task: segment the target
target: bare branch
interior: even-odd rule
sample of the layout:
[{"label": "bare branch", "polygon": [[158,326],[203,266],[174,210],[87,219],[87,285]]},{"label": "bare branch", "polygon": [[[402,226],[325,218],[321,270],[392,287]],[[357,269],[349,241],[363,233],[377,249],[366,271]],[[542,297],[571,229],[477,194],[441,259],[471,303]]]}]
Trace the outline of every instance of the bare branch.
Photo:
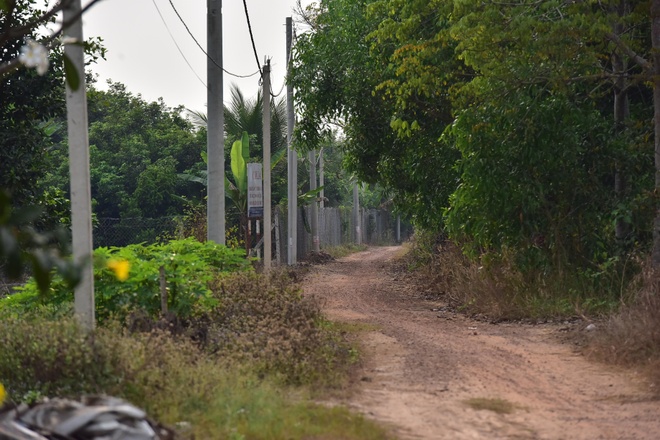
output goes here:
[{"label": "bare branch", "polygon": [[618,46],[628,57],[641,67],[646,70],[651,70],[653,67],[651,63],[631,49],[625,42],[623,42],[619,36],[613,33],[608,33],[606,37]]}]

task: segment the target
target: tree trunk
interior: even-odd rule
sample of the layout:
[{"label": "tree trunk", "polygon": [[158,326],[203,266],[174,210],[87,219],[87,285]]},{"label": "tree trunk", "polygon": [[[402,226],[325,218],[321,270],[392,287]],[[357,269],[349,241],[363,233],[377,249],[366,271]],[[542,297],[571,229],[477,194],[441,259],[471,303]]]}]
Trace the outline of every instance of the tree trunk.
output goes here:
[{"label": "tree trunk", "polygon": [[[614,114],[615,132],[620,133],[625,130],[625,123],[629,116],[629,106],[628,85],[624,76],[626,73],[628,65],[625,55],[617,49],[612,53],[612,69],[615,76],[614,91]],[[617,209],[625,205],[625,195],[627,183],[627,177],[625,168],[619,160],[615,165],[615,194],[617,205]],[[630,226],[626,220],[619,213],[615,227],[615,234],[618,245],[623,245],[630,232]],[[619,37],[623,35],[625,31],[624,24],[620,21],[628,13],[627,0],[622,0],[617,6],[617,14],[620,20],[613,27],[613,33]]]},{"label": "tree trunk", "polygon": [[654,199],[656,212],[653,231],[653,240],[652,263],[654,269],[660,270],[660,0],[652,0],[651,5],[652,33],[652,49],[654,100],[654,112],[655,180],[655,184]]},{"label": "tree trunk", "polygon": [[[615,130],[619,132],[625,131],[625,121],[629,115],[629,99],[624,78],[619,78],[616,82],[614,93],[614,108]],[[625,204],[627,181],[626,171],[620,160],[615,163],[615,180],[614,187],[617,204],[621,207]],[[630,226],[625,219],[619,216],[616,221],[615,234],[618,243],[622,244],[629,234]],[[615,73],[624,73],[625,64],[619,55],[615,53],[613,63]]]}]

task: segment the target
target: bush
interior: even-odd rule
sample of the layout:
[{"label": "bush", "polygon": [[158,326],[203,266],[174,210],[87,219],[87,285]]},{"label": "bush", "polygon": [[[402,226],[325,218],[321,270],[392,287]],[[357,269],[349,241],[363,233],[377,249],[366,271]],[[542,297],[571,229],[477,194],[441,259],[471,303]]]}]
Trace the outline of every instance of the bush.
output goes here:
[{"label": "bush", "polygon": [[170,334],[156,331],[130,334],[115,323],[97,329],[91,334],[84,334],[73,320],[17,319],[0,320],[0,382],[6,386],[9,397],[16,402],[31,402],[42,397],[62,397],[77,398],[80,394],[99,393],[120,397],[145,410],[150,417],[171,426],[183,421],[185,427],[178,438],[187,439],[199,438],[258,439],[270,440],[323,438],[332,439],[383,439],[390,438],[385,432],[359,416],[352,415],[342,408],[326,408],[307,403],[305,390],[292,390],[254,372],[252,365],[231,362],[223,353],[204,353],[188,340],[174,338]]},{"label": "bush", "polygon": [[118,359],[113,350],[114,344],[113,340],[103,341],[82,332],[78,325],[71,319],[65,319],[54,321],[45,321],[34,317],[6,318],[0,321],[0,346],[2,350],[0,357],[0,379],[14,400],[30,402],[44,396],[75,396],[85,393],[97,393],[109,388],[112,382],[121,380],[121,374],[117,374]]},{"label": "bush", "polygon": [[[211,242],[201,243],[191,238],[181,240],[175,240],[165,244],[155,244],[147,246],[139,244],[123,247],[99,248],[94,251],[95,268],[94,273],[96,294],[95,299],[97,316],[100,322],[112,316],[122,318],[136,310],[141,310],[152,316],[157,316],[161,310],[159,275],[159,268],[163,266],[167,283],[168,301],[168,309],[182,317],[188,317],[198,305],[203,304],[210,296],[209,283],[219,274],[252,269],[249,261],[245,259],[244,251],[231,249]],[[33,309],[40,304],[44,305],[59,306],[73,301],[73,292],[61,278],[55,278],[47,294],[40,296],[35,281],[30,279],[23,287],[16,288],[18,293],[12,298],[0,300],[0,311],[19,313]],[[115,260],[126,261],[130,267],[130,276],[124,281],[118,280],[116,274],[107,267],[107,262]]]},{"label": "bush", "polygon": [[259,372],[280,374],[288,383],[297,384],[337,385],[354,353],[337,332],[329,328],[321,314],[319,302],[311,297],[303,297],[300,291],[283,272],[274,271],[267,275],[252,273],[235,273],[220,278],[211,286],[212,296],[219,305],[199,320],[206,331],[199,340],[208,352],[219,352],[238,360],[254,365]]}]

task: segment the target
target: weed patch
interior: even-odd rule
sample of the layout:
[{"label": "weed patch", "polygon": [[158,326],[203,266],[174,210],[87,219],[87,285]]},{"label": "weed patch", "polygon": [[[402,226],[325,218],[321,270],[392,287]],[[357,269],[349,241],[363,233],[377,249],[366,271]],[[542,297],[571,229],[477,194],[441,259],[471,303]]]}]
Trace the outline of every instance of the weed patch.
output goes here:
[{"label": "weed patch", "polygon": [[[511,319],[527,319],[564,318],[578,316],[600,316],[610,313],[618,307],[620,299],[619,289],[605,289],[602,280],[590,274],[567,271],[523,272],[504,254],[496,259],[485,255],[478,261],[469,259],[453,244],[447,241],[442,241],[436,245],[436,253],[423,253],[425,264],[417,264],[416,272],[422,285],[426,286],[425,290],[431,290],[458,309],[468,314],[480,314],[496,320]],[[420,251],[411,252],[414,263],[414,255]]]},{"label": "weed patch", "polygon": [[221,353],[243,362],[250,362],[258,371],[280,374],[289,383],[295,384],[338,385],[350,363],[351,350],[338,331],[324,324],[319,304],[314,298],[302,296],[301,292],[283,272],[274,271],[267,276],[254,273],[236,273],[220,278],[211,285],[212,297],[218,304],[213,310],[198,317],[199,321],[206,329],[199,339],[205,350],[212,353]]},{"label": "weed patch", "polygon": [[74,320],[53,321],[34,317],[29,320],[8,319],[0,322],[0,341],[3,351],[0,361],[0,381],[5,385],[9,397],[15,401],[31,402],[47,396],[75,398],[82,394],[107,394],[122,398],[145,410],[153,418],[167,425],[180,427],[180,438],[275,439],[387,439],[387,433],[369,421],[342,408],[327,408],[310,403],[308,392],[301,388],[290,388],[256,370],[251,364],[235,362],[220,354],[211,354],[201,350],[187,338],[175,338],[168,332],[130,333],[116,324],[97,328],[92,334],[83,333]]},{"label": "weed patch", "polygon": [[652,270],[646,269],[638,278],[638,282],[633,284],[636,288],[634,294],[634,299],[623,305],[618,312],[613,314],[599,325],[598,331],[592,333],[585,352],[591,357],[609,363],[635,367],[645,372],[655,387],[656,392],[660,393],[660,273],[653,274]]},{"label": "weed patch", "polygon": [[510,414],[514,412],[517,407],[512,403],[506,400],[498,398],[472,398],[463,402],[467,405],[476,410],[486,410],[494,412],[500,414]]},{"label": "weed patch", "polygon": [[368,246],[363,244],[359,245],[351,243],[341,245],[329,247],[324,249],[323,251],[328,254],[335,259],[344,257],[352,254],[358,252],[365,251]]}]

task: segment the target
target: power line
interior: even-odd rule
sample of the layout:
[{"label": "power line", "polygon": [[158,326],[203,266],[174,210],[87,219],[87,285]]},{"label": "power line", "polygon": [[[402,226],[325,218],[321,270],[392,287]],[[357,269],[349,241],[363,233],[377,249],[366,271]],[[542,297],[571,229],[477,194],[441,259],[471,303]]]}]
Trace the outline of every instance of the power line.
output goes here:
[{"label": "power line", "polygon": [[270,93],[271,97],[275,98],[279,97],[282,93],[286,84],[286,78],[283,83],[281,88],[277,94],[273,94],[273,90],[271,86],[270,90]]},{"label": "power line", "polygon": [[207,88],[207,85],[197,73],[191,65],[184,54],[173,35],[168,26],[155,1],[156,0],[152,0],[152,4],[153,3],[167,31],[176,47],[186,63],[191,70],[200,82]]},{"label": "power line", "polygon": [[247,23],[249,32],[252,45],[255,57],[256,62],[259,69],[260,74],[261,72],[261,68],[259,59],[254,39],[248,11],[247,4],[246,0],[243,0],[243,2]]},{"label": "power line", "polygon": [[258,71],[248,75],[240,75],[230,72],[220,65],[211,57],[208,54],[200,44],[190,30],[188,26],[179,13],[172,0],[169,0],[170,5],[190,36],[199,48],[209,60],[219,68],[229,75],[234,77],[241,78],[248,78],[253,76],[257,74],[262,72],[260,68]]}]

